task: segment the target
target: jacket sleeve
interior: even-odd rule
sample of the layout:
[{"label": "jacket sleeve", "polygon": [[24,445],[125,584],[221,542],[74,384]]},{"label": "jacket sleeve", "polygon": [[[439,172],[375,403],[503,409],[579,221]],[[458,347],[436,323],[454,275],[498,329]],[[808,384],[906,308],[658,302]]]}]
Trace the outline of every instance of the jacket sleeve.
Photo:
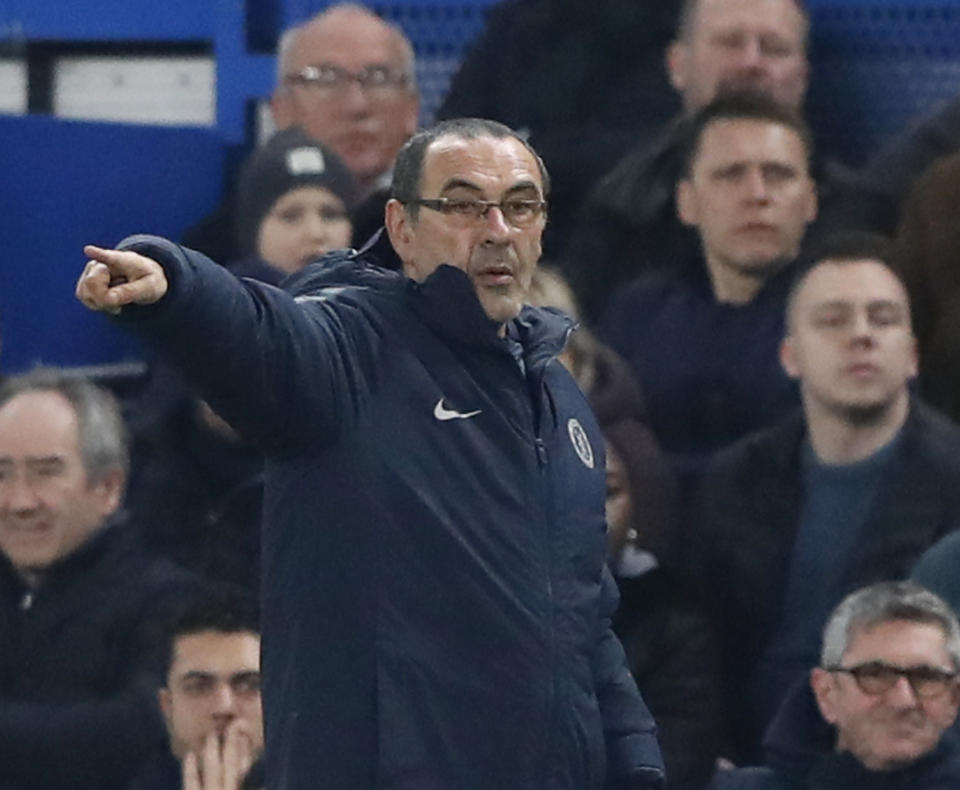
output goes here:
[{"label": "jacket sleeve", "polygon": [[370,386],[364,372],[377,371],[375,331],[357,306],[346,307],[318,298],[302,303],[285,291],[262,283],[241,280],[207,258],[164,239],[148,236],[126,238],[119,248],[132,249],[157,261],[164,268],[169,284],[168,293],[156,305],[126,307],[116,320],[144,340],[194,385],[215,410],[248,438],[269,446],[331,442],[357,409],[358,395]]},{"label": "jacket sleeve", "polygon": [[664,781],[663,763],[656,735],[656,725],[638,690],[628,667],[622,646],[612,630],[611,620],[619,599],[615,582],[608,568],[604,567],[601,589],[601,606],[600,637],[594,656],[593,668],[600,711],[602,716],[607,756],[607,790],[643,790],[661,787]]}]

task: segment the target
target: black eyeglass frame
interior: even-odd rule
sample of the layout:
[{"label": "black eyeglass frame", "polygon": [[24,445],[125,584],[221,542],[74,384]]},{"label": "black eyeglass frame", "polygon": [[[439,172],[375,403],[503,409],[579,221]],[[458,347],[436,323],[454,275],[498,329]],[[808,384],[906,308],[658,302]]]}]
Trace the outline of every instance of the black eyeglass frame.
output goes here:
[{"label": "black eyeglass frame", "polygon": [[[910,667],[900,667],[876,660],[849,667],[837,666],[822,667],[825,671],[843,673],[851,675],[862,692],[871,696],[878,696],[887,692],[895,686],[900,677],[906,678],[915,696],[920,699],[932,699],[948,692],[960,673],[956,671],[950,672],[938,668],[923,665]],[[934,683],[933,688],[923,686],[923,682]],[[869,685],[871,681],[878,685],[873,686]]]},{"label": "black eyeglass frame", "polygon": [[[449,216],[454,215],[462,216],[476,221],[486,217],[490,209],[495,207],[499,209],[508,223],[516,227],[527,227],[546,214],[548,204],[546,200],[523,198],[505,198],[499,201],[475,199],[427,198],[417,198],[399,201],[407,205],[415,205],[439,212]],[[508,208],[511,204],[532,211],[529,219],[517,220],[514,210]]]}]

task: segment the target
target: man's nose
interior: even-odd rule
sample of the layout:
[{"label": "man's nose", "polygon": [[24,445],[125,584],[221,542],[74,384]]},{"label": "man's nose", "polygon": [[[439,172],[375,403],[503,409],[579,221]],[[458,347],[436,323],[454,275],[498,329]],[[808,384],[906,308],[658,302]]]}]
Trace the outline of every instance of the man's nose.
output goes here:
[{"label": "man's nose", "polygon": [[865,311],[858,311],[854,314],[852,323],[853,339],[858,342],[871,342],[873,339],[873,326],[868,316]]},{"label": "man's nose", "polygon": [[368,111],[370,104],[370,100],[365,87],[357,80],[351,78],[343,88],[340,97],[344,107],[355,113],[362,113]]},{"label": "man's nose", "polygon": [[21,475],[16,475],[4,483],[3,490],[3,508],[16,512],[28,512],[36,509],[39,503],[39,498],[33,485]]},{"label": "man's nose", "polygon": [[215,712],[219,714],[226,714],[233,713],[236,705],[236,696],[233,690],[228,683],[220,683],[213,692],[212,704]]},{"label": "man's nose", "polygon": [[896,683],[886,693],[886,700],[889,705],[900,708],[913,708],[918,705],[919,700],[907,677],[902,675],[897,677]]},{"label": "man's nose", "polygon": [[762,202],[766,202],[770,196],[769,188],[765,176],[760,168],[752,168],[747,171],[745,178],[747,195],[751,201]]},{"label": "man's nose", "polygon": [[307,220],[308,225],[307,228],[309,237],[313,240],[324,240],[329,232],[329,220],[325,219],[317,213],[311,213]]},{"label": "man's nose", "polygon": [[492,241],[501,241],[506,239],[509,235],[512,227],[506,219],[502,210],[499,206],[489,206],[483,218],[487,238]]},{"label": "man's nose", "polygon": [[738,51],[738,64],[741,69],[745,71],[749,71],[763,69],[767,63],[760,40],[756,37],[748,37]]}]

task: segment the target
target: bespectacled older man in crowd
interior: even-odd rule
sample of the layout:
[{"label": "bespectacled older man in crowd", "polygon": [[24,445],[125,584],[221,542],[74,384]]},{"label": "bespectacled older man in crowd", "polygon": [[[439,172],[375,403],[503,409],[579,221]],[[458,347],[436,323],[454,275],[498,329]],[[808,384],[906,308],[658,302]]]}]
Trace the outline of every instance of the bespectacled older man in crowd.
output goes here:
[{"label": "bespectacled older man in crowd", "polygon": [[[358,3],[334,4],[308,20],[284,32],[278,45],[276,85],[270,102],[271,113],[278,130],[297,126],[341,157],[359,185],[362,199],[351,213],[354,230],[354,246],[358,246],[383,225],[393,163],[400,148],[418,127],[419,101],[413,47],[403,31]],[[187,245],[225,263],[237,256],[231,244],[233,217],[229,203],[224,203],[213,214],[187,231],[183,240]],[[387,264],[399,268],[399,262],[392,258]]]},{"label": "bespectacled older man in crowd", "polygon": [[912,582],[881,582],[851,593],[833,611],[824,631],[820,665],[788,696],[766,735],[767,767],[741,769],[717,774],[709,790],[771,790],[788,787],[800,790],[870,790],[882,788],[911,788],[917,790],[943,790],[960,786],[960,746],[950,728],[957,716],[960,698],[957,676],[960,665],[960,629],[955,614],[942,599]]}]

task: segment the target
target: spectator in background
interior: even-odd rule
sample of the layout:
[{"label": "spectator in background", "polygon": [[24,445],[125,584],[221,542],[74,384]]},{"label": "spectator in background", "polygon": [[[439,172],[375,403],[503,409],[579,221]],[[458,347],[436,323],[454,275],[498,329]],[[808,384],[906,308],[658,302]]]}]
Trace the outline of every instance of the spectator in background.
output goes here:
[{"label": "spectator in background", "polygon": [[161,647],[164,680],[157,693],[157,700],[165,722],[169,743],[163,745],[141,771],[129,790],[187,790],[192,785],[210,790],[237,790],[263,749],[263,732],[259,666],[260,632],[255,606],[244,594],[227,589],[217,589],[194,599],[173,617],[166,626]]},{"label": "spectator in background", "polygon": [[766,767],[719,772],[709,790],[815,790],[888,790],[892,788],[943,790],[960,786],[960,746],[949,729],[957,715],[960,698],[957,676],[960,665],[960,628],[956,616],[942,599],[915,584],[907,582],[881,582],[849,594],[834,610],[825,626],[819,665],[792,690],[769,729],[765,741]]},{"label": "spectator in background", "polygon": [[[384,223],[384,211],[394,159],[401,146],[417,127],[419,104],[413,48],[403,32],[360,4],[346,3],[333,5],[303,23],[284,32],[278,47],[276,84],[270,106],[277,129],[299,126],[305,133],[336,153],[353,175],[359,189],[359,199],[353,211],[354,246],[360,247]],[[185,234],[183,243],[221,262],[239,257],[233,242],[235,220],[228,200],[211,215]],[[398,268],[398,261],[392,257],[383,263]]]},{"label": "spectator in background", "polygon": [[192,580],[181,570],[145,555],[134,542],[135,534],[117,518],[127,470],[127,448],[119,410],[111,395],[86,381],[52,369],[41,369],[7,379],[0,390],[0,717],[0,787],[52,790],[120,790],[163,736],[163,725],[152,701],[153,680],[145,663],[147,629],[192,588]]},{"label": "spectator in background", "polygon": [[237,274],[254,277],[274,284],[330,251],[349,247],[352,231],[349,215],[357,200],[357,188],[353,178],[339,157],[294,126],[276,133],[265,145],[253,153],[242,169],[238,184],[236,213],[237,244],[242,260],[228,266]]},{"label": "spectator in background", "polygon": [[[330,6],[305,23],[283,33],[278,49],[277,82],[270,106],[278,129],[296,125],[340,156],[357,181],[361,199],[353,212],[354,246],[361,247],[384,223],[384,212],[394,160],[401,147],[418,126],[419,103],[413,47],[400,28],[390,24],[360,4],[347,3]],[[392,258],[382,263],[399,269],[399,259]]]},{"label": "spectator in background", "polygon": [[666,78],[662,54],[675,29],[680,0],[531,0],[505,0],[489,6],[483,30],[470,47],[436,116],[440,119],[465,116],[491,118],[528,133],[530,141],[542,155],[552,175],[551,218],[543,238],[546,260],[557,260],[563,254],[576,211],[589,187],[630,149],[641,143],[652,143],[664,123],[679,109],[679,103]]},{"label": "spectator in background", "polygon": [[940,537],[960,526],[960,429],[910,396],[908,386],[917,366],[907,293],[889,264],[889,251],[881,239],[853,235],[826,239],[794,286],[788,303],[787,330],[781,353],[784,367],[800,384],[804,412],[748,438],[716,457],[703,483],[697,530],[688,541],[694,555],[693,566],[715,603],[724,639],[728,695],[739,712],[732,731],[741,738],[739,759],[756,760],[760,735],[793,681],[816,662],[818,637],[829,611],[846,593],[868,582],[905,578],[920,555]]},{"label": "spectator in background", "polygon": [[710,453],[774,421],[799,404],[796,388],[779,365],[778,350],[783,334],[783,310],[794,264],[805,229],[816,213],[815,187],[809,172],[810,140],[802,118],[761,93],[734,93],[717,98],[694,115],[682,146],[685,166],[676,188],[679,217],[697,232],[702,249],[685,268],[646,272],[622,290],[600,323],[600,337],[632,364],[643,386],[653,430],[665,451],[672,456],[683,487],[688,486]]},{"label": "spectator in background", "polygon": [[675,202],[675,188],[684,168],[681,139],[683,122],[724,91],[750,89],[762,92],[798,113],[802,111],[809,67],[806,54],[809,19],[800,0],[685,0],[680,13],[676,38],[667,49],[666,62],[671,83],[682,99],[684,113],[666,128],[657,143],[640,142],[588,193],[575,234],[562,260],[589,321],[597,321],[615,291],[648,266],[678,266],[686,262],[697,247],[696,235],[679,223]]},{"label": "spectator in background", "polygon": [[419,103],[412,45],[401,30],[357,3],[334,4],[306,22],[285,32],[279,43],[277,59],[277,81],[270,107],[278,129],[296,125],[340,156],[365,194],[388,187],[396,153],[417,128]]}]

